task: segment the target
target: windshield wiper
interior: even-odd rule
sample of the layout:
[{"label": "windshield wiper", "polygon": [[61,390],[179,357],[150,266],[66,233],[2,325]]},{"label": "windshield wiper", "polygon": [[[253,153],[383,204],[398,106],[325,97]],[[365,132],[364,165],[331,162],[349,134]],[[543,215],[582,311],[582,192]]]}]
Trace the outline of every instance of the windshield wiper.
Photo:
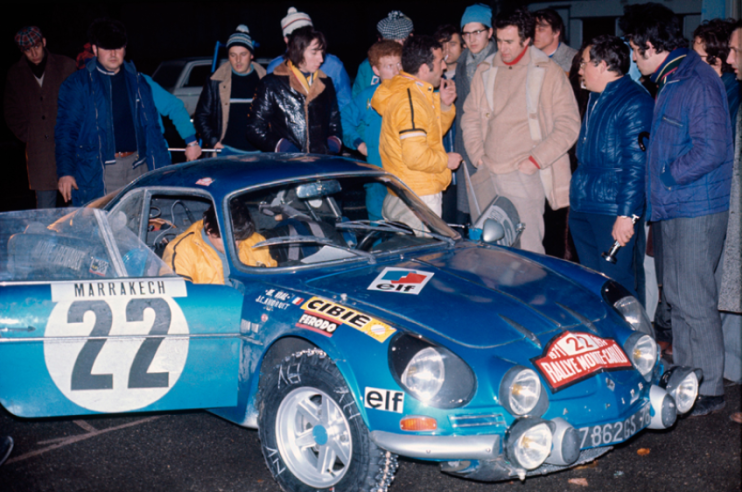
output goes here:
[{"label": "windshield wiper", "polygon": [[336,229],[349,229],[368,230],[399,233],[407,235],[418,235],[423,236],[428,235],[436,239],[444,241],[451,246],[455,244],[455,240],[447,236],[427,230],[414,229],[405,224],[386,221],[377,221],[360,220],[356,221],[342,222],[335,224]]},{"label": "windshield wiper", "polygon": [[353,249],[349,247],[339,245],[329,239],[315,236],[293,235],[267,239],[256,244],[251,248],[257,248],[266,246],[305,243],[319,244],[328,246],[349,252],[366,259],[369,263],[374,264],[376,263],[376,258],[372,253],[364,251]]}]

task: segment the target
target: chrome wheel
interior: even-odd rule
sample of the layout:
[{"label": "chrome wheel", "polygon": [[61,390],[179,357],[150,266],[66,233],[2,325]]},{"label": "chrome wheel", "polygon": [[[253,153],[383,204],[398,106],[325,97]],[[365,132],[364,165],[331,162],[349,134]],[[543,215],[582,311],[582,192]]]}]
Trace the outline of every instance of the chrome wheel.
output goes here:
[{"label": "chrome wheel", "polygon": [[281,402],[276,417],[275,427],[278,447],[286,465],[295,477],[308,485],[319,488],[331,487],[339,482],[349,468],[353,452],[350,426],[341,408],[334,399],[321,390],[310,387],[299,387],[290,392]]}]

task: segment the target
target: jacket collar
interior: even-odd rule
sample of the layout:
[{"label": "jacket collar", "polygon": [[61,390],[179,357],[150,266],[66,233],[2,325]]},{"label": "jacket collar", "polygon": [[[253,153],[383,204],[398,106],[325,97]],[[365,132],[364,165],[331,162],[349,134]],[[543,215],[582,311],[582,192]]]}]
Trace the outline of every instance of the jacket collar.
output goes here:
[{"label": "jacket collar", "polygon": [[307,98],[307,104],[320,95],[324,90],[326,86],[323,80],[327,78],[326,74],[320,70],[317,71],[317,77],[307,93],[301,83],[297,79],[285,61],[274,69],[274,74],[278,76],[286,76],[292,89],[306,96]]},{"label": "jacket collar", "polygon": [[604,90],[601,94],[604,95],[610,95],[619,91],[623,88],[627,86],[627,84],[633,83],[631,77],[627,74],[613,81],[609,82],[606,86]]},{"label": "jacket collar", "polygon": [[[85,69],[92,73],[98,71],[98,67],[97,58],[93,57],[87,61]],[[134,63],[129,61],[124,61],[122,65],[122,69],[134,75],[137,73]]]},{"label": "jacket collar", "polygon": [[[650,77],[650,80],[655,83],[659,83],[659,78],[667,76],[675,80],[689,77],[691,74],[697,63],[702,61],[698,55],[694,51],[687,48],[677,48],[668,54],[667,58],[663,62]],[[671,74],[664,73],[664,69],[675,60],[683,55],[685,57]]]}]

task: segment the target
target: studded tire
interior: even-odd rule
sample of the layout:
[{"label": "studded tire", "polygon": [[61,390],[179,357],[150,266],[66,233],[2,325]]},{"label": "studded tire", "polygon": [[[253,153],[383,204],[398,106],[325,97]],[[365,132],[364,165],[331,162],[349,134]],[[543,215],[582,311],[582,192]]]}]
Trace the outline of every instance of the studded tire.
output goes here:
[{"label": "studded tire", "polygon": [[389,485],[398,466],[397,456],[376,446],[372,441],[348,386],[335,365],[322,350],[309,349],[293,353],[271,368],[264,368],[260,380],[259,433],[263,454],[270,471],[283,490],[292,492],[325,490],[383,492]]}]

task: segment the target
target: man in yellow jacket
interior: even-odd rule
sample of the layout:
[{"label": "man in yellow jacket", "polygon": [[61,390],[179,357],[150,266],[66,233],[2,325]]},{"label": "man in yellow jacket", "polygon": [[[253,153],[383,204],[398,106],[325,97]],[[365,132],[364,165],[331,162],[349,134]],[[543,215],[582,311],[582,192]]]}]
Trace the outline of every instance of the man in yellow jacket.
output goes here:
[{"label": "man in yellow jacket", "polygon": [[[193,223],[185,232],[178,236],[167,246],[163,255],[163,260],[175,273],[195,283],[218,284],[226,284],[224,264],[226,259],[224,243],[220,233],[213,205],[204,214],[202,220]],[[256,244],[266,239],[256,232],[254,224],[245,206],[236,202],[231,211],[234,225],[233,230],[240,262],[248,266],[275,267],[277,262],[271,257],[268,247],[252,248]]]},{"label": "man in yellow jacket", "polygon": [[[462,157],[456,153],[446,153],[441,139],[454,121],[456,92],[454,82],[441,79],[446,67],[440,43],[430,36],[415,36],[408,39],[403,46],[402,63],[403,72],[388,81],[384,81],[374,94],[371,104],[382,117],[382,126],[380,140],[380,152],[384,169],[398,177],[420,197],[437,215],[441,217],[442,193],[451,181],[451,170],[458,168]],[[424,229],[422,223],[397,196],[389,193],[384,201],[382,213],[387,220],[403,222],[417,230]],[[434,90],[440,87],[440,93]]]}]

